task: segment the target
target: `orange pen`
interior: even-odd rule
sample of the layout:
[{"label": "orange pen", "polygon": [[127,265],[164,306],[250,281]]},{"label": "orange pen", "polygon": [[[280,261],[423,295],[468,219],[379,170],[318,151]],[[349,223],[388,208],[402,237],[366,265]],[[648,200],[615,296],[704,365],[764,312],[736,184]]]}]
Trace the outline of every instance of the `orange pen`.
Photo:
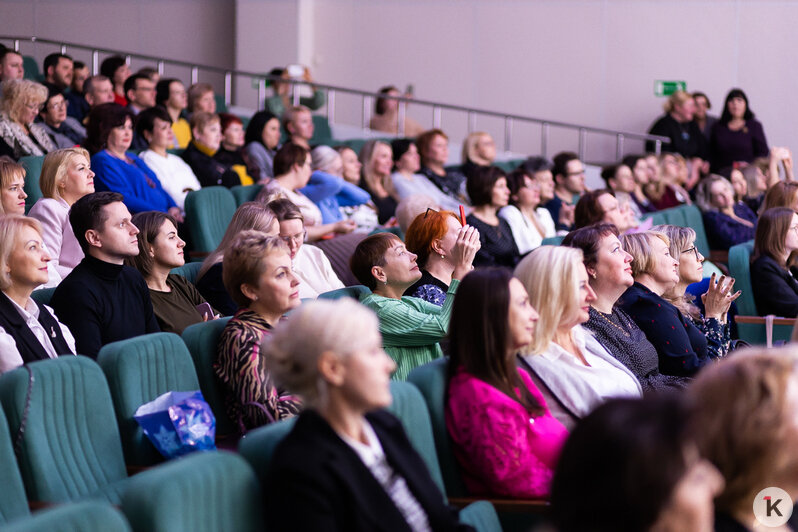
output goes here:
[{"label": "orange pen", "polygon": [[463,205],[460,205],[459,208],[460,213],[460,217],[461,225],[464,226],[466,225],[466,220],[465,213]]}]

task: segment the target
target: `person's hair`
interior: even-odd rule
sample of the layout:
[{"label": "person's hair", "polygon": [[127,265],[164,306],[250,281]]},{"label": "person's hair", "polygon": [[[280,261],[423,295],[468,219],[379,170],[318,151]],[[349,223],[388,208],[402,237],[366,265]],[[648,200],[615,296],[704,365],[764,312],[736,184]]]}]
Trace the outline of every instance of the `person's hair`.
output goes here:
[{"label": "person's hair", "polygon": [[691,94],[694,100],[700,97],[705,99],[707,103],[707,108],[708,110],[712,108],[711,102],[707,95],[703,92],[699,91],[695,91]]},{"label": "person's hair", "polygon": [[39,83],[25,79],[16,79],[14,80],[7,80],[2,83],[2,110],[13,122],[19,122],[28,103],[34,103],[38,105],[44,104],[48,98],[48,91],[46,87]]},{"label": "person's hair", "polygon": [[317,170],[329,173],[330,166],[338,159],[340,159],[340,155],[336,150],[329,146],[325,145],[318,145],[312,149],[310,153],[311,157],[311,162],[313,170]]},{"label": "person's hair", "polygon": [[410,138],[398,138],[392,140],[390,144],[392,150],[393,158],[394,163],[398,162],[401,158],[409,149],[413,142]]},{"label": "person's hair", "polygon": [[751,164],[740,170],[746,180],[747,188],[746,197],[749,197],[753,198],[759,195],[757,183],[757,171],[762,171],[762,169],[755,164]]},{"label": "person's hair", "polygon": [[644,159],[647,157],[644,155],[633,154],[625,156],[622,160],[620,164],[627,165],[633,172],[635,167],[640,159]]},{"label": "person's hair", "polygon": [[662,241],[670,248],[670,239],[662,232],[649,230],[635,233],[621,234],[620,239],[623,249],[632,256],[631,265],[633,278],[637,278],[639,275],[652,273],[657,265],[657,261],[662,259],[655,256],[652,250],[652,238],[658,238]]},{"label": "person's hair", "polygon": [[179,79],[173,78],[161,78],[156,85],[156,97],[155,99],[156,105],[165,107],[168,100],[170,96],[170,88],[172,83],[182,83]]},{"label": "person's hair", "polygon": [[100,73],[106,77],[114,84],[114,78],[116,71],[126,63],[126,61],[124,57],[117,55],[111,56],[102,61],[100,68]]},{"label": "person's hair", "polygon": [[574,214],[574,222],[573,227],[576,229],[604,221],[603,220],[605,212],[599,202],[599,198],[606,194],[614,197],[614,193],[609,189],[599,189],[586,192],[581,195],[575,207]]},{"label": "person's hair", "polygon": [[[24,181],[26,174],[25,167],[18,163],[4,158],[0,158],[0,186],[4,189],[10,186],[14,179],[20,178]],[[1,201],[0,203],[0,215],[5,214]]]},{"label": "person's hair", "polygon": [[127,98],[128,91],[137,89],[137,82],[140,80],[145,80],[150,81],[149,76],[140,73],[136,73],[128,77],[124,83],[123,89]]},{"label": "person's hair", "polygon": [[530,415],[537,417],[545,413],[545,407],[529,391],[518,374],[514,351],[508,355],[508,346],[511,340],[511,333],[509,325],[510,289],[511,273],[505,268],[486,268],[471,272],[461,281],[453,308],[448,334],[450,359],[448,365],[448,375],[449,381],[461,367],[469,374],[491,385],[516,402],[520,403]]},{"label": "person's hair", "polygon": [[486,137],[490,138],[490,135],[486,132],[481,131],[477,132],[473,132],[468,134],[463,143],[461,157],[461,162],[464,163],[469,161],[473,163],[476,157],[477,157],[476,152],[477,145],[482,137]]},{"label": "person's hair", "polygon": [[131,110],[118,104],[113,102],[109,102],[97,106],[91,109],[88,120],[87,133],[87,137],[84,146],[92,155],[104,149],[105,149],[109,135],[112,129],[119,127],[124,125],[127,119],[134,121],[135,117]]},{"label": "person's hair", "polygon": [[143,67],[139,69],[137,73],[146,77],[153,82],[153,77],[160,75],[157,69],[153,67],[149,66],[147,67]]},{"label": "person's hair", "polygon": [[188,88],[187,95],[187,107],[190,112],[194,112],[194,108],[198,100],[208,93],[213,93],[213,87],[207,83],[195,83]]},{"label": "person's hair", "polygon": [[795,477],[797,463],[792,445],[795,413],[788,399],[788,391],[796,373],[796,355],[794,346],[781,349],[755,348],[738,354],[721,364],[713,365],[701,371],[686,391],[692,405],[690,424],[701,454],[716,466],[726,481],[725,488],[715,499],[715,506],[719,511],[730,512],[753,500],[754,494],[765,486],[779,485],[773,482]]},{"label": "person's hair", "polygon": [[377,331],[379,326],[378,318],[373,311],[350,298],[345,298],[334,301],[318,300],[307,303],[292,311],[268,337],[264,338],[261,351],[264,357],[264,366],[279,386],[301,397],[305,406],[318,408],[328,397],[326,384],[319,372],[318,359],[323,352],[331,352],[340,357],[345,357],[362,348],[366,331]]},{"label": "person's hair", "polygon": [[728,103],[734,98],[742,98],[745,102],[746,107],[743,119],[747,121],[755,118],[755,114],[751,111],[747,96],[740,88],[734,88],[730,90],[725,99],[723,109],[719,121],[724,125],[728,124],[732,117],[728,109]]},{"label": "person's hair", "polygon": [[295,164],[300,166],[304,165],[309,155],[308,150],[302,146],[291,142],[286,142],[276,153],[273,159],[273,172],[275,177],[283,176],[291,172]]},{"label": "person's hair", "polygon": [[551,170],[555,180],[558,175],[565,176],[567,173],[567,164],[571,161],[580,159],[577,154],[573,152],[561,152],[553,157],[553,164]]},{"label": "person's hair", "polygon": [[608,189],[610,189],[610,185],[609,183],[610,179],[614,179],[617,172],[623,163],[615,164],[608,165],[603,167],[600,174],[601,177],[604,181]]},{"label": "person's hair", "polygon": [[217,248],[206,257],[197,276],[201,277],[215,264],[222,261],[226,250],[237,234],[246,230],[253,230],[266,233],[270,230],[276,217],[271,209],[265,203],[254,201],[244,203],[237,208]]},{"label": "person's hair", "polygon": [[435,128],[425,131],[418,136],[416,140],[416,144],[421,158],[422,165],[425,165],[426,153],[436,136],[441,136],[448,141],[448,136],[440,129]]},{"label": "person's hair", "polygon": [[282,126],[285,131],[288,131],[287,127],[289,123],[293,122],[297,114],[306,112],[311,114],[311,110],[307,107],[303,105],[299,105],[297,106],[290,106],[286,108],[282,116],[281,123]]},{"label": "person's hair", "polygon": [[551,515],[554,525],[559,532],[636,532],[650,530],[666,509],[678,484],[689,468],[684,452],[692,441],[687,428],[689,412],[684,400],[675,394],[662,394],[644,399],[614,399],[598,407],[576,425],[563,447],[553,478],[551,490]]},{"label": "person's hair", "polygon": [[131,222],[140,230],[137,236],[139,251],[138,255],[126,257],[124,263],[135,268],[146,278],[150,276],[156,259],[149,252],[148,246],[153,244],[160,231],[161,228],[166,221],[171,222],[177,229],[177,222],[172,216],[166,213],[157,211],[148,211],[138,213],[133,216]]},{"label": "person's hair", "polygon": [[190,128],[193,134],[194,129],[202,131],[209,125],[220,122],[219,114],[200,111],[192,113],[190,120]]},{"label": "person's hair", "polygon": [[44,158],[42,165],[39,181],[39,186],[44,198],[60,199],[61,198],[58,188],[59,184],[64,184],[69,166],[74,158],[78,156],[84,156],[88,164],[90,160],[90,154],[86,149],[79,147],[71,147],[56,150],[47,154]]},{"label": "person's hair", "polygon": [[222,276],[225,289],[236,304],[243,309],[247,307],[253,302],[240,290],[243,284],[254,286],[259,285],[259,280],[265,269],[265,261],[268,256],[276,252],[289,253],[287,245],[278,236],[270,236],[263,232],[252,230],[244,230],[236,235],[224,254]]},{"label": "person's hair", "polygon": [[0,64],[2,64],[7,56],[11,54],[14,54],[23,57],[21,53],[17,51],[12,48],[3,47],[0,51]]},{"label": "person's hair", "polygon": [[[667,224],[653,226],[650,230],[660,232],[666,235],[669,240],[669,252],[674,259],[681,261],[682,253],[685,250],[691,245],[695,245],[696,235],[695,230],[689,227],[684,227]],[[692,303],[694,296],[686,292],[679,297],[675,297],[667,291],[662,297],[678,308],[683,314],[692,316],[700,320],[700,310]]]},{"label": "person's hair", "polygon": [[732,192],[732,196],[734,199],[734,189],[730,181],[721,175],[715,174],[710,174],[699,182],[696,189],[696,198],[695,202],[700,209],[705,212],[718,211],[718,209],[712,205],[712,198],[711,189],[714,184],[720,182]]},{"label": "person's hair", "polygon": [[156,118],[160,119],[172,125],[172,120],[167,110],[163,107],[159,106],[155,106],[141,111],[137,116],[135,130],[144,139],[144,132],[153,133],[154,126],[154,122]]},{"label": "person's hair", "polygon": [[0,290],[4,291],[10,288],[12,284],[9,269],[9,263],[10,257],[14,250],[16,243],[23,228],[27,226],[33,228],[41,235],[42,231],[41,225],[39,221],[31,217],[20,215],[5,215],[0,217]]},{"label": "person's hair", "polygon": [[521,165],[530,175],[534,176],[535,173],[548,170],[552,170],[552,162],[544,157],[536,156],[531,156],[526,159]]},{"label": "person's hair", "polygon": [[525,353],[539,354],[547,349],[561,323],[569,322],[579,313],[579,271],[582,267],[583,257],[581,250],[569,247],[543,245],[533,250],[516,266],[514,274],[524,285],[529,295],[530,303],[538,312],[540,316],[532,343],[524,349]]},{"label": "person's hair", "polygon": [[47,82],[42,82],[43,86],[47,89],[47,96],[41,113],[45,111],[47,105],[51,99],[59,95],[64,96],[65,90],[56,86],[57,85]]},{"label": "person's hair", "polygon": [[[378,97],[375,102],[375,106],[374,111],[376,115],[383,115],[386,109],[387,99],[383,97]],[[379,89],[379,94],[383,95],[387,95],[390,91],[399,91],[395,86],[386,86]]]},{"label": "person's hair", "polygon": [[583,262],[586,267],[595,267],[597,263],[601,240],[609,235],[613,235],[619,237],[619,231],[615,224],[600,222],[594,224],[588,225],[572,231],[565,236],[561,244],[563,246],[576,248],[581,250],[583,254]]},{"label": "person's hair", "polygon": [[46,78],[47,74],[48,67],[57,67],[57,66],[61,58],[73,61],[73,59],[68,55],[60,53],[51,53],[44,58],[43,65],[43,73]]},{"label": "person's hair", "polygon": [[87,67],[86,63],[82,62],[84,61],[79,61],[73,60],[73,69],[76,70],[82,69]]},{"label": "person's hair", "polygon": [[107,81],[111,82],[113,84],[112,80],[106,76],[99,74],[87,77],[84,82],[83,89],[83,93],[84,95],[88,94],[92,92],[95,84],[100,82]]},{"label": "person's hair", "polygon": [[435,200],[428,196],[423,194],[413,194],[404,198],[398,203],[395,213],[398,224],[403,234],[406,234],[410,226],[417,216],[426,212],[428,208],[434,209],[438,209],[439,207]]},{"label": "person's hair", "polygon": [[498,180],[506,177],[506,173],[500,168],[495,166],[481,166],[474,170],[468,177],[466,183],[466,190],[472,202],[472,205],[476,207],[486,205],[490,205],[492,201],[492,194],[493,188]]},{"label": "person's hair", "polygon": [[519,192],[526,185],[525,180],[528,178],[534,181],[534,177],[522,165],[505,175],[510,194],[510,204],[517,206],[517,202],[514,198]]},{"label": "person's hair", "polygon": [[361,149],[358,157],[361,164],[361,174],[365,183],[368,185],[373,182],[380,181],[387,191],[393,191],[393,186],[390,178],[390,174],[383,176],[376,176],[372,170],[372,166],[376,149],[380,146],[384,146],[391,150],[390,144],[384,141],[375,139],[372,139],[365,142]]},{"label": "person's hair", "polygon": [[425,268],[430,255],[434,252],[432,246],[434,241],[443,238],[448,231],[448,218],[452,216],[455,220],[459,220],[457,215],[450,211],[439,211],[429,210],[424,214],[419,214],[413,221],[408,228],[405,234],[405,243],[408,250],[418,256],[417,261],[419,267]]},{"label": "person's hair", "polygon": [[108,219],[104,211],[103,207],[112,203],[119,202],[123,202],[123,196],[119,193],[107,191],[102,191],[88,194],[77,200],[71,207],[69,213],[69,220],[75,236],[84,254],[88,255],[90,247],[86,238],[85,234],[89,229],[99,231]]},{"label": "person's hair", "polygon": [[755,260],[761,256],[768,256],[781,264],[782,268],[787,266],[783,263],[782,257],[785,253],[785,241],[795,212],[792,208],[786,207],[776,207],[764,211],[759,217],[755,233],[753,254],[751,260]]},{"label": "person's hair", "polygon": [[358,281],[373,291],[377,287],[377,282],[371,271],[374,266],[385,266],[385,253],[397,242],[402,242],[397,236],[389,232],[383,232],[371,235],[359,242],[350,258],[349,265],[352,272]]},{"label": "person's hair", "polygon": [[694,97],[687,92],[680,90],[673,92],[663,105],[663,110],[667,113],[674,111],[675,107],[683,104]]},{"label": "person's hair", "polygon": [[304,226],[304,217],[299,207],[290,200],[286,198],[278,198],[268,203],[268,207],[272,210],[279,223],[288,220],[301,220]]},{"label": "person's hair", "polygon": [[776,207],[786,207],[793,208],[796,204],[796,199],[798,199],[798,182],[790,181],[780,181],[770,187],[765,195],[761,210],[763,212],[768,209]]},{"label": "person's hair", "polygon": [[263,144],[262,136],[264,128],[269,121],[276,118],[280,121],[278,116],[267,110],[257,112],[253,115],[246,129],[245,136],[245,143],[256,142]]},{"label": "person's hair", "polygon": [[228,113],[219,113],[221,130],[222,130],[222,134],[229,127],[233,124],[236,123],[243,126],[243,122],[238,116]]}]

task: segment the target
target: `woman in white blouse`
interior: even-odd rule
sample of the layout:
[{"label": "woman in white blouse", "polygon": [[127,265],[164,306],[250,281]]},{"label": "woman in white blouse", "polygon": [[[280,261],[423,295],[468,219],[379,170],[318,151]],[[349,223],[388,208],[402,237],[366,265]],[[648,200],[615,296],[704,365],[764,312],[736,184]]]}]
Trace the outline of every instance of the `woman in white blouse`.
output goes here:
[{"label": "woman in white blouse", "polygon": [[44,248],[40,223],[34,219],[19,215],[6,215],[0,217],[0,311],[0,372],[8,371],[25,363],[75,353],[75,341],[68,328],[59,322],[51,308],[37,303],[30,297],[33,291],[48,280],[47,265],[51,258]]},{"label": "woman in white blouse", "polygon": [[541,206],[541,183],[522,167],[515,170],[506,176],[511,195],[510,204],[502,208],[499,212],[499,216],[505,219],[510,226],[512,233],[520,254],[525,254],[541,245],[543,239],[556,236],[555,224],[548,210]]},{"label": "woman in white blouse", "polygon": [[524,351],[523,360],[565,408],[566,412],[576,419],[583,417],[604,401],[614,397],[639,397],[643,393],[639,381],[624,365],[618,362],[581,324],[589,320],[589,309],[596,296],[589,284],[581,250],[567,247],[541,246],[526,257],[516,266],[515,275],[526,287],[530,297],[530,304],[539,311],[540,317],[533,342]]}]

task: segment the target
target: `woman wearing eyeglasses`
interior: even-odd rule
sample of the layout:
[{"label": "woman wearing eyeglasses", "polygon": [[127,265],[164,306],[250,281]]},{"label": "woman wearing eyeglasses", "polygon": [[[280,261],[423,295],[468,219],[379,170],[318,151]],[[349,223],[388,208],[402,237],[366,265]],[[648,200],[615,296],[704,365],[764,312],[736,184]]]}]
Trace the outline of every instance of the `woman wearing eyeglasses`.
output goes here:
[{"label": "woman wearing eyeglasses", "polygon": [[542,207],[541,184],[534,178],[533,174],[522,167],[520,167],[506,176],[506,180],[510,191],[510,204],[500,209],[498,215],[507,221],[511,228],[514,239],[520,254],[525,254],[541,245],[543,239],[556,236],[555,223],[547,209]]},{"label": "woman wearing eyeglasses", "polygon": [[788,259],[793,252],[798,250],[798,215],[791,208],[779,207],[766,210],[760,217],[756,231],[751,269],[751,282],[758,314],[763,315],[773,314],[777,316],[790,318],[798,316],[798,283],[788,267]]},{"label": "woman wearing eyeglasses", "polygon": [[43,156],[57,148],[42,126],[33,122],[47,99],[48,91],[43,85],[29,80],[21,79],[3,82],[2,93],[2,102],[0,102],[0,155],[6,155],[16,160],[24,156]]},{"label": "woman wearing eyeglasses", "polygon": [[280,198],[268,203],[269,208],[273,211],[279,223],[279,237],[287,244],[293,268],[293,273],[301,282],[299,286],[299,295],[300,299],[317,298],[319,294],[340,288],[345,287],[334,271],[329,260],[321,249],[313,245],[303,246],[304,241],[307,236],[307,232],[304,226],[304,218],[299,208],[288,199]]}]

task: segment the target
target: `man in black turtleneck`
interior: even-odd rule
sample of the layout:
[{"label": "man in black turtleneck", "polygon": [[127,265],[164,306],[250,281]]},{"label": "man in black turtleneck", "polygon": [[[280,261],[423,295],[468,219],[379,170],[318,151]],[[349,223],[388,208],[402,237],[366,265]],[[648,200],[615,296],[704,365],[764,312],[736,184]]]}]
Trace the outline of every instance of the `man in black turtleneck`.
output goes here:
[{"label": "man in black turtleneck", "polygon": [[159,331],[146,283],[140,273],[133,268],[123,265],[124,259],[139,254],[137,238],[138,230],[131,222],[131,215],[123,202],[123,195],[112,192],[97,192],[85,196],[73,204],[70,213],[70,224],[86,256],[80,264],[63,280],[54,293],[51,303],[59,319],[70,328],[75,338],[77,353],[95,358],[103,344]]}]

